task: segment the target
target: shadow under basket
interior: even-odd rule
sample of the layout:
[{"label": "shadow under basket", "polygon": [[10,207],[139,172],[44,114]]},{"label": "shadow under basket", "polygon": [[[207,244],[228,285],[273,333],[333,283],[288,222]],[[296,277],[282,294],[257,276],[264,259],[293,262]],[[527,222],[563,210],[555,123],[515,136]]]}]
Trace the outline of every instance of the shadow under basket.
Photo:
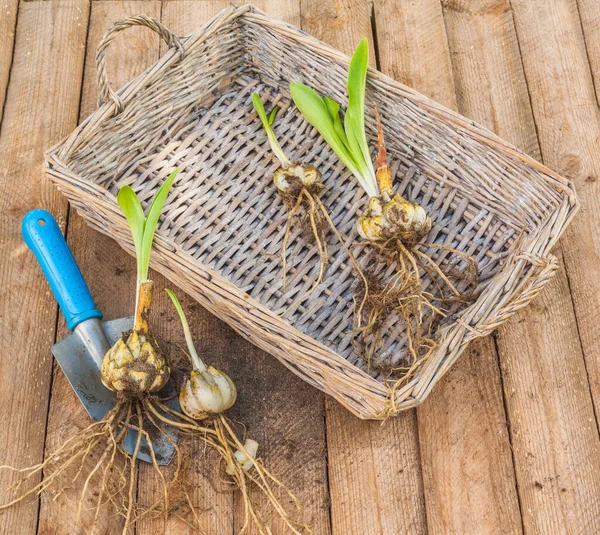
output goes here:
[{"label": "shadow under basket", "polygon": [[[180,39],[155,20],[139,15],[114,24],[99,46],[97,60],[102,106],[67,138],[46,154],[47,174],[92,227],[115,238],[131,254],[134,249],[126,222],[115,200],[120,187],[131,184],[145,207],[165,178],[175,167],[180,169],[158,225],[151,265],[250,341],[271,354],[308,383],[331,395],[360,418],[381,419],[421,403],[471,340],[491,332],[530,302],[552,277],[558,262],[549,252],[579,207],[572,184],[482,127],[376,71],[368,70],[366,110],[379,106],[397,191],[426,208],[434,223],[426,242],[449,246],[476,258],[479,268],[479,283],[473,301],[440,323],[435,332],[436,349],[408,380],[398,380],[366,363],[357,348],[352,330],[356,277],[347,254],[331,232],[328,237],[330,263],[323,283],[307,298],[293,305],[318,279],[318,252],[293,225],[288,251],[288,282],[284,292],[280,251],[288,213],[271,180],[278,166],[251,103],[251,93],[258,92],[268,108],[280,105],[275,132],[290,160],[312,163],[322,172],[326,189],[320,197],[348,246],[356,242],[355,222],[369,200],[350,173],[290,102],[289,82],[303,82],[346,106],[345,84],[349,58],[294,27],[268,17],[252,6],[227,9],[193,35]],[[138,24],[155,30],[170,46],[157,63],[116,93],[109,87],[104,60],[111,41],[121,30]],[[389,319],[379,357],[400,368],[407,357],[405,324],[400,318]],[[370,146],[376,146],[376,128],[369,111],[366,126]],[[441,263],[449,253],[432,248],[427,253]]]}]

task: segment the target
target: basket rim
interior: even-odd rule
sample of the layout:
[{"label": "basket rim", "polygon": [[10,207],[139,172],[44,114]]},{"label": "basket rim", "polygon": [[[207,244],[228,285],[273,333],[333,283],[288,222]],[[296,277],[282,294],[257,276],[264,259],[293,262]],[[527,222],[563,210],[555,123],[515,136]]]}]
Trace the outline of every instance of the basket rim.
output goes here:
[{"label": "basket rim", "polygon": [[[320,356],[312,355],[316,366],[324,358],[337,369],[326,372],[345,377],[343,383],[350,382],[354,393],[361,397],[371,397],[370,409],[359,410],[343,402],[336,390],[326,384],[317,387],[332,395],[356,415],[362,418],[382,419],[397,411],[396,402],[402,400],[401,409],[409,408],[421,402],[458,357],[460,350],[452,360],[442,360],[432,369],[428,366],[435,358],[425,363],[421,372],[398,389],[376,379],[321,342],[298,330],[289,322],[245,293],[236,285],[172,242],[157,229],[154,254],[165,259],[173,255],[202,271],[233,295],[225,296],[225,307],[233,311],[243,307],[248,312],[256,313],[304,343],[304,348],[315,347]],[[505,279],[500,288],[510,280],[520,276],[528,263],[519,256],[525,253],[546,257],[576,213],[580,206],[573,183],[541,164],[489,130],[432,100],[407,86],[370,67],[368,73],[369,80],[383,82],[386,90],[396,97],[409,98],[442,119],[468,131],[474,139],[511,155],[540,172],[551,187],[558,191],[563,201],[549,212],[547,222],[561,212],[565,213],[558,229],[544,237],[545,222],[532,232],[508,258],[493,277],[494,281]],[[106,189],[72,172],[65,161],[78,146],[84,135],[93,131],[114,115],[116,104],[108,100],[87,118],[69,135],[45,152],[46,173],[62,192],[67,191],[66,176],[72,182],[85,187],[86,196],[106,198],[120,224],[121,231],[127,230],[126,221],[118,209],[115,196]],[[242,17],[302,42],[302,44],[347,66],[351,58],[294,26],[270,17],[251,4],[240,7],[230,7],[223,10],[212,20],[182,40],[184,51],[203,42],[220,28]],[[124,105],[133,100],[140,89],[150,84],[165,70],[179,59],[179,51],[170,47],[160,59],[116,92]],[[480,333],[482,321],[477,321],[477,305],[482,299],[483,291],[476,301],[461,313],[461,319],[470,317],[470,321],[455,321],[437,331],[440,343],[435,353],[444,350],[454,342],[459,331],[467,329]],[[495,327],[488,332],[466,336],[459,340],[461,351],[474,337],[489,334]],[[299,370],[278,355],[273,355],[297,375]],[[488,316],[504,306],[501,300],[493,303]],[[516,293],[515,288],[504,296],[504,305]],[[125,232],[125,240],[131,253],[133,248],[129,235]],[[309,352],[302,351],[309,366]],[[423,383],[423,379],[429,376],[430,380]],[[251,338],[245,333],[240,333],[247,338]]]}]

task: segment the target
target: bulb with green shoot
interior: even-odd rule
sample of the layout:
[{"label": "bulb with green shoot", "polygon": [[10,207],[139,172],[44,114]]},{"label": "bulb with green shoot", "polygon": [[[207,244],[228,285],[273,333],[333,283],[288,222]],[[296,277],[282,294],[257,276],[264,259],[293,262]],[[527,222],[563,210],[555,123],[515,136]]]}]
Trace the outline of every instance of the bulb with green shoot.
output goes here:
[{"label": "bulb with green shoot", "polygon": [[220,414],[233,406],[237,398],[237,391],[234,383],[226,373],[212,366],[208,366],[202,361],[195,348],[186,316],[176,295],[170,289],[165,289],[177,311],[182,325],[188,350],[188,354],[191,359],[193,367],[189,377],[183,383],[180,390],[179,400],[182,411],[191,418],[198,420],[203,420],[214,414]]},{"label": "bulb with green shoot", "polygon": [[423,208],[419,204],[411,202],[394,192],[390,167],[388,166],[382,128],[377,112],[379,131],[378,143],[379,149],[375,167],[372,162],[365,132],[364,112],[367,68],[368,64],[368,42],[364,38],[358,45],[349,67],[347,84],[348,96],[348,107],[346,111],[343,124],[340,118],[340,104],[327,97],[321,98],[313,89],[299,83],[292,83],[290,89],[295,104],[304,116],[319,132],[325,140],[352,173],[369,196],[369,203],[367,209],[357,222],[357,231],[363,239],[377,243],[397,238],[406,244],[417,243],[425,237],[431,228],[431,219]]},{"label": "bulb with green shoot", "polygon": [[[359,286],[355,314],[356,331],[371,340],[367,344],[368,362],[375,351],[382,348],[379,331],[387,315],[395,310],[407,325],[407,347],[414,364],[429,355],[435,344],[429,336],[435,317],[445,314],[445,306],[450,302],[464,301],[466,297],[435,260],[425,253],[422,248],[441,249],[459,256],[466,265],[465,275],[459,275],[460,279],[468,281],[466,286],[472,286],[477,281],[477,264],[472,257],[450,247],[424,242],[432,226],[431,218],[422,206],[405,198],[394,190],[391,169],[388,164],[382,124],[377,107],[375,111],[378,130],[378,150],[374,165],[372,161],[365,130],[365,96],[369,53],[367,40],[362,38],[350,62],[347,79],[348,104],[343,121],[340,117],[340,104],[327,97],[321,97],[313,88],[297,83],[291,83],[290,90],[293,101],[306,120],[317,130],[369,196],[368,206],[357,220],[356,228],[360,237],[377,251],[374,264],[369,267],[370,285],[361,271],[362,282]],[[374,274],[376,266],[382,263],[395,263],[397,270],[395,278],[390,282],[378,281]],[[434,281],[435,293],[422,291],[422,273],[426,273]]]},{"label": "bulb with green shoot", "polygon": [[252,103],[260,119],[267,136],[268,141],[272,151],[281,165],[274,173],[273,180],[278,191],[291,209],[297,203],[301,193],[304,189],[311,197],[319,194],[324,188],[321,173],[312,165],[300,162],[291,162],[281,148],[273,130],[273,123],[279,110],[278,106],[274,107],[268,115],[258,94],[254,93],[252,97]]},{"label": "bulb with green shoot", "polygon": [[287,270],[287,245],[289,240],[292,220],[301,208],[305,210],[304,215],[307,220],[305,239],[315,242],[319,254],[320,264],[319,274],[311,289],[297,300],[294,305],[312,293],[323,280],[328,262],[328,250],[326,240],[326,229],[330,222],[326,209],[319,198],[319,194],[325,189],[320,172],[312,165],[301,162],[291,162],[282,149],[278,142],[273,129],[273,124],[279,108],[275,106],[268,115],[259,95],[255,92],[252,96],[253,105],[265,131],[271,150],[279,161],[280,167],[274,172],[273,181],[278,192],[289,211],[281,252],[283,267],[283,291],[286,292]]},{"label": "bulb with green shoot", "polygon": [[136,254],[137,266],[136,304],[134,326],[131,332],[121,337],[105,355],[101,367],[101,374],[104,385],[111,390],[118,392],[126,392],[131,395],[139,395],[158,391],[164,386],[170,376],[170,369],[149,330],[148,317],[152,301],[154,284],[148,277],[150,255],[155,231],[161,211],[178,171],[176,170],[165,180],[152,201],[146,217],[137,195],[130,186],[124,186],[119,190],[117,201],[127,220],[133,240]]}]

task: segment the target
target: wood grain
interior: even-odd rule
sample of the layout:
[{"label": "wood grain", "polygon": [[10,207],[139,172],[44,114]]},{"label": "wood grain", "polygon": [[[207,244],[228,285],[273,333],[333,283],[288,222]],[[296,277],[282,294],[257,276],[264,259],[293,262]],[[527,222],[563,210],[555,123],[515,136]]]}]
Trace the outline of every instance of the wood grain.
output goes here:
[{"label": "wood grain", "polygon": [[379,69],[386,74],[450,108],[456,109],[456,98],[446,31],[441,6],[439,0],[410,0],[406,2],[395,2],[391,0],[375,0],[373,17],[377,34],[377,42]]},{"label": "wood grain", "polygon": [[[514,533],[520,531],[520,518],[500,381],[497,354],[493,340],[489,338],[474,343],[465,352],[443,380],[435,388],[425,403],[417,409],[418,429],[427,511],[429,533]],[[441,6],[437,0],[401,3],[379,0],[373,5],[381,70],[447,106],[456,109],[457,100],[444,19]]]},{"label": "wood grain", "polygon": [[577,4],[583,33],[587,57],[590,65],[597,100],[600,104],[600,10],[598,4],[595,0],[577,0]]},{"label": "wood grain", "polygon": [[[523,522],[524,533],[594,532],[598,506],[592,498],[598,487],[598,439],[579,340],[565,275],[563,270],[531,307],[499,329],[498,344]],[[476,2],[467,6],[462,2],[448,2],[444,5],[461,112],[491,128],[537,158],[540,154],[530,102],[542,95],[541,86],[529,84],[528,94],[510,5],[506,2]],[[548,73],[552,85],[557,83],[557,73]],[[537,11],[529,18],[528,27],[539,16]],[[535,49],[543,40],[540,34]]]},{"label": "wood grain", "polygon": [[[373,534],[390,535],[401,533],[417,534],[426,532],[425,511],[419,457],[415,411],[407,411],[383,423],[359,421],[334,400],[327,399],[327,437],[331,501],[332,530],[334,534],[351,535]],[[350,55],[362,37],[367,36],[370,40],[371,65],[375,66],[375,49],[368,4],[358,1],[302,0],[302,29]]]},{"label": "wood grain", "polygon": [[[51,346],[54,342],[57,306],[37,263],[21,238],[21,219],[30,209],[43,207],[55,214],[60,225],[64,227],[67,203],[43,177],[43,149],[58,141],[76,126],[83,67],[85,37],[87,26],[88,6],[85,0],[64,0],[50,3],[27,3],[22,5],[18,22],[12,74],[7,93],[4,119],[0,139],[0,202],[2,207],[0,219],[0,277],[2,281],[0,304],[3,327],[0,331],[0,345],[3,357],[0,361],[0,405],[3,409],[0,419],[0,458],[2,464],[25,466],[42,461],[52,366]],[[0,512],[0,534],[35,534],[39,504],[34,501]],[[0,478],[0,499],[3,503],[9,494],[5,491],[13,480],[4,472]]]},{"label": "wood grain", "polygon": [[517,40],[512,19],[512,13],[507,2],[480,0],[469,3],[468,10],[460,0],[444,0],[444,15],[451,52],[458,108],[461,113],[481,123],[537,160],[541,157]]},{"label": "wood grain", "polygon": [[502,371],[524,530],[526,534],[569,533],[597,533],[600,528],[600,507],[598,500],[600,489],[600,451],[597,431],[581,349],[577,336],[565,272],[560,270],[554,282],[527,310],[501,330],[498,336]]},{"label": "wood grain", "polygon": [[18,6],[18,0],[0,0],[0,125],[2,120],[2,115],[11,66],[13,57],[14,43]]}]

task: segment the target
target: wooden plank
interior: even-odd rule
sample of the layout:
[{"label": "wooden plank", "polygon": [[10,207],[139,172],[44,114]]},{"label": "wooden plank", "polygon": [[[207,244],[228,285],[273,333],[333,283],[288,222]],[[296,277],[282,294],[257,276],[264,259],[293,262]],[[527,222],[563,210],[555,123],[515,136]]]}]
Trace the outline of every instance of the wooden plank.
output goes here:
[{"label": "wooden plank", "polygon": [[429,398],[418,410],[419,433],[429,533],[435,534],[458,533],[514,534],[522,532],[518,499],[503,401],[497,354],[492,337],[472,344],[464,353],[448,374],[435,388]]},{"label": "wooden plank", "polygon": [[18,0],[0,0],[0,124],[1,124],[6,93],[13,56],[15,31],[17,19],[18,4]]},{"label": "wooden plank", "polygon": [[385,422],[359,420],[332,398],[326,398],[327,429],[331,502],[332,532],[337,535],[353,534],[394,535],[398,533],[421,534],[427,532],[419,456],[415,411],[408,411]]},{"label": "wooden plank", "polygon": [[[489,338],[473,343],[417,411],[420,449],[424,483],[429,533],[514,533],[520,531],[521,524],[502,396],[497,354],[493,340]],[[440,3],[436,0],[421,1],[417,6],[385,0],[376,0],[374,13],[381,70],[447,106],[456,109],[456,96],[444,19]]]},{"label": "wooden plank", "polygon": [[[597,499],[599,482],[599,441],[568,284],[564,271],[560,271],[558,276],[532,306],[501,328],[497,337],[524,530],[528,533],[597,532],[599,516]],[[526,56],[541,49],[550,50],[551,57],[529,59],[530,67],[538,70],[545,61],[549,85],[560,84],[564,75],[556,70],[570,62],[560,57],[558,42],[547,38],[551,27],[540,12],[545,10],[539,1],[527,5],[538,8],[521,14],[521,22],[527,34],[539,24],[539,30],[524,48],[520,33],[518,44],[510,5],[505,2],[480,1],[465,7],[464,2],[445,2],[446,17],[457,86],[460,90],[461,111],[490,127],[536,157],[540,154],[535,142],[535,123],[542,142],[543,136],[534,103],[533,116],[529,100],[543,99],[546,113],[550,113],[554,99],[546,100],[543,87],[531,81],[527,69],[524,73],[518,50],[523,53],[523,63],[527,66]],[[565,89],[558,106],[568,105],[571,97]],[[525,75],[531,90],[528,96]],[[559,130],[554,130],[549,134],[552,138]],[[561,34],[568,35],[563,26]],[[551,4],[542,4],[552,10]]]},{"label": "wooden plank", "polygon": [[577,0],[577,3],[584,37],[587,56],[591,69],[597,101],[600,103],[600,4],[594,0]]},{"label": "wooden plank", "polygon": [[[105,320],[133,314],[136,272],[134,260],[109,238],[89,228],[78,214],[71,208],[67,232],[68,241],[97,304],[103,312]],[[92,3],[90,15],[80,116],[80,122],[96,109],[98,101],[96,78],[95,55],[97,46],[104,34],[113,23],[130,15],[141,13],[160,18],[161,4],[157,1],[142,0]],[[108,71],[115,88],[125,83],[158,58],[159,38],[149,30],[135,28],[123,32],[112,43],[108,58]],[[61,370],[57,367],[53,384],[47,432],[47,451],[52,451],[64,440],[89,424],[89,418]],[[39,522],[39,533],[70,534],[89,533],[93,520],[94,510],[85,511],[78,526],[76,522],[77,510],[73,503],[62,500],[53,500],[51,496],[43,496]],[[105,511],[97,526],[97,532],[107,535],[122,533],[122,519],[112,517]],[[61,314],[58,330],[59,339],[69,334]],[[163,280],[157,279],[158,288],[162,288]],[[160,325],[165,322],[152,322]]]},{"label": "wooden plank", "polygon": [[[274,359],[237,335],[223,323],[189,299],[183,301],[193,312],[191,323],[194,336],[201,352],[217,365],[228,371],[238,387],[239,398],[229,417],[244,424],[248,435],[260,442],[260,455],[268,467],[292,489],[303,506],[305,517],[317,534],[330,533],[329,523],[325,432],[323,414],[323,396],[297,378]],[[178,35],[188,35],[232,3],[226,0],[209,2],[187,0],[163,3],[162,21]],[[225,504],[225,497],[232,498],[222,484],[219,488],[215,458],[204,463],[204,477],[212,481],[221,497],[219,505],[212,505],[213,519],[207,533],[238,532],[243,518],[239,494],[235,492],[233,519],[230,504]],[[298,24],[299,11],[297,2],[264,1],[255,4],[275,17]],[[273,533],[284,533],[283,524],[266,509],[265,517]],[[169,315],[175,323],[175,339],[184,343],[176,317],[169,305]],[[166,531],[180,534],[181,526],[176,532],[175,523],[170,522]],[[266,505],[261,495],[254,493],[260,508]],[[207,508],[216,501],[208,499]],[[161,531],[148,529],[147,534]],[[257,533],[253,528],[247,533]]]},{"label": "wooden plank", "polygon": [[[590,64],[596,68],[595,51],[589,39],[587,51],[577,7],[573,0],[561,0],[549,4],[516,2],[513,7],[517,34],[522,52],[526,78],[530,89],[532,106],[543,159],[547,165],[575,182],[578,195],[582,203],[581,213],[574,220],[561,243],[567,269],[569,285],[572,296],[596,414],[600,414],[600,340],[597,335],[597,319],[600,312],[600,214],[598,141],[600,137],[600,119]],[[589,7],[585,20],[589,23],[592,13]],[[535,18],[535,24],[526,23]]]},{"label": "wooden plank", "polygon": [[583,359],[572,308],[567,277],[564,270],[560,270],[555,280],[527,310],[500,330],[498,337],[501,365],[524,529],[526,534],[569,533],[598,533],[600,529],[600,506],[597,499],[600,492],[600,452],[597,429]]},{"label": "wooden plank", "polygon": [[512,20],[512,14],[507,3],[487,0],[478,0],[469,4],[469,9],[463,9],[464,3],[459,0],[446,0],[444,4],[444,14],[451,51],[458,106],[460,112],[480,122],[536,159],[541,158],[519,50]]},{"label": "wooden plank", "polygon": [[392,0],[375,0],[373,17],[377,35],[377,43],[379,67],[382,72],[407,85],[450,108],[456,109],[456,98],[448,45],[441,6],[439,0],[423,0],[416,5],[414,1],[407,3],[399,3]]},{"label": "wooden plank", "polygon": [[[598,212],[598,142],[600,131],[597,103],[577,7],[574,2],[560,0],[550,4],[513,1],[514,19],[543,160],[548,165],[575,182],[583,206],[581,215],[574,220],[561,243],[568,275],[559,279],[563,292],[570,291],[577,321],[577,326],[566,312],[571,306],[567,299],[547,299],[547,314],[554,312],[563,319],[558,328],[577,329],[585,360],[584,364],[574,336],[561,336],[559,349],[564,349],[547,369],[543,367],[544,385],[556,385],[555,404],[548,406],[548,399],[539,410],[546,418],[563,423],[553,436],[557,444],[553,457],[531,457],[523,470],[536,487],[524,500],[524,518],[541,531],[547,531],[552,518],[559,518],[566,531],[598,532],[600,519],[599,504],[593,497],[598,495],[600,482],[598,434],[589,397],[591,392],[597,415],[600,401],[599,344],[596,335],[600,293],[597,244],[600,219]],[[537,506],[541,500],[541,515],[528,520],[525,511]],[[535,346],[548,342],[547,338],[536,337],[531,343]],[[523,380],[522,370],[516,370],[515,381]]]},{"label": "wooden plank", "polygon": [[[357,419],[335,401],[327,398],[327,439],[329,459],[332,529],[335,534],[368,534],[426,533],[425,513],[419,457],[415,411],[408,411],[386,421],[383,425],[379,422],[365,422]],[[367,3],[358,1],[343,2],[302,0],[302,28],[348,54],[352,54],[361,37],[366,36],[370,39],[371,65],[375,65],[375,48],[373,44],[370,11]],[[389,16],[392,22],[397,21],[396,12]]]},{"label": "wooden plank", "polygon": [[[52,365],[51,347],[54,342],[57,306],[38,265],[21,238],[21,219],[30,210],[41,206],[55,213],[60,224],[64,226],[67,206],[64,200],[42,175],[43,150],[57,141],[75,127],[81,86],[88,7],[86,0],[63,0],[46,3],[24,3],[20,9],[11,79],[7,93],[4,119],[0,141],[0,159],[2,166],[0,177],[0,198],[2,203],[0,251],[0,278],[3,282],[0,292],[0,315],[3,319],[3,327],[0,331],[0,345],[4,358],[0,359],[0,405],[3,409],[0,419],[0,457],[2,464],[22,466],[38,463],[42,460]],[[35,534],[39,505],[35,500],[0,513],[0,534]],[[3,472],[0,476],[0,501],[4,502],[9,494],[5,492],[14,479]]]}]

